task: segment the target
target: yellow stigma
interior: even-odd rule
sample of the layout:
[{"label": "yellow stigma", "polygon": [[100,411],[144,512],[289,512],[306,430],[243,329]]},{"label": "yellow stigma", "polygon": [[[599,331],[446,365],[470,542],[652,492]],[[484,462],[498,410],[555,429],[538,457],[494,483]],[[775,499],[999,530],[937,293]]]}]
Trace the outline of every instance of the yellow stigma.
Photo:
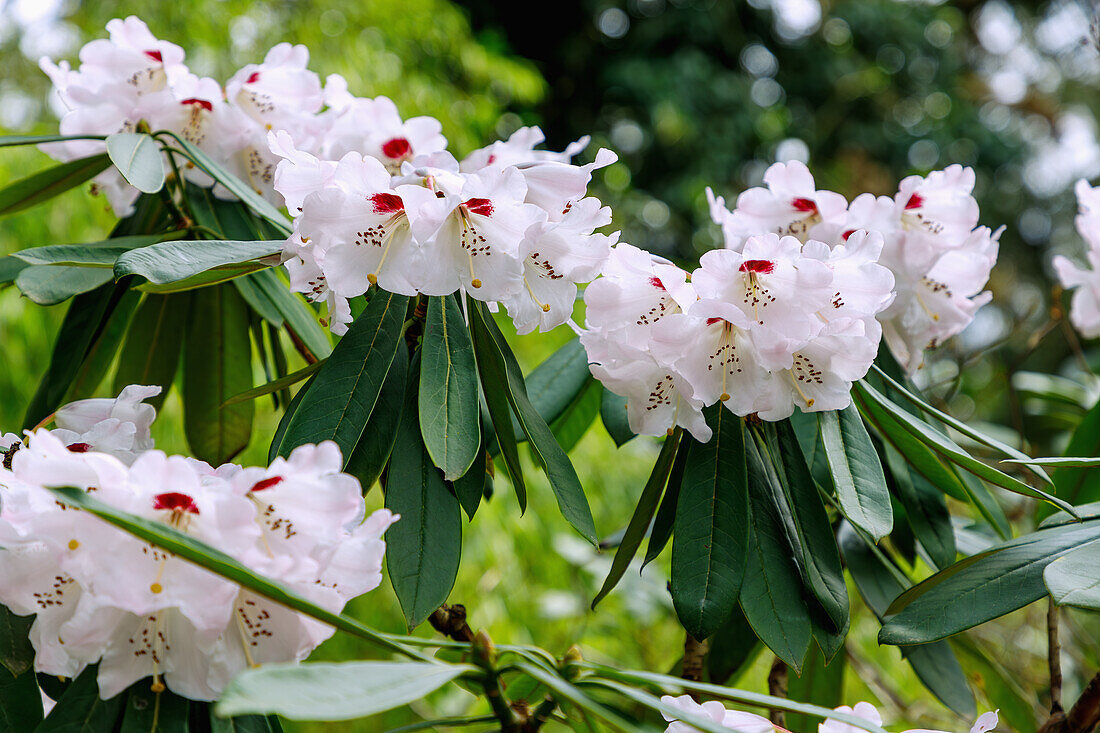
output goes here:
[{"label": "yellow stigma", "polygon": [[673,435],[674,431],[675,430],[671,427],[670,427],[666,429],[666,435],[670,437]]},{"label": "yellow stigma", "polygon": [[479,288],[483,285],[481,280],[477,278],[473,278],[471,282],[472,287],[475,288]]},{"label": "yellow stigma", "polygon": [[163,586],[159,582],[155,582],[150,585],[150,589],[152,593],[157,594],[161,593],[163,590]]},{"label": "yellow stigma", "polygon": [[551,306],[548,304],[543,304],[541,307],[543,312],[548,312],[551,310]]},{"label": "yellow stigma", "polygon": [[729,400],[731,397],[728,392],[723,392],[720,396],[720,401],[724,402]]},{"label": "yellow stigma", "polygon": [[160,693],[164,692],[166,688],[164,684],[159,680],[157,680],[152,683],[150,690],[155,693]]},{"label": "yellow stigma", "polygon": [[367,278],[368,282],[372,285],[377,285],[377,275],[374,273],[368,273]]},{"label": "yellow stigma", "polygon": [[79,547],[80,543],[75,539],[71,539],[68,543],[68,548],[71,550],[75,550]]},{"label": "yellow stigma", "polygon": [[268,124],[265,124],[265,129],[269,131],[273,129],[271,124],[270,123],[266,123]]}]

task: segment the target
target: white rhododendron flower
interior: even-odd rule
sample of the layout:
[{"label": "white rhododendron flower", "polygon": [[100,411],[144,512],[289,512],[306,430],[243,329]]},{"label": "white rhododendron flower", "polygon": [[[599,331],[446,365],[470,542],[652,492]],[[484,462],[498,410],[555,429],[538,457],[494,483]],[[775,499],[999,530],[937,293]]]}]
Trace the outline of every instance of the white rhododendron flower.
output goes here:
[{"label": "white rhododendron flower", "polygon": [[[747,712],[726,709],[720,701],[708,701],[700,704],[687,695],[676,697],[664,695],[661,701],[686,713],[715,723],[738,733],[773,733],[777,729],[767,718]],[[694,733],[700,729],[680,721],[663,710],[662,715],[669,724],[664,733]]]},{"label": "white rhododendron flower", "polygon": [[[880,727],[883,723],[880,713],[874,706],[864,701],[858,703],[853,707],[844,705],[834,708],[838,712],[846,713],[862,719]],[[987,733],[995,729],[999,723],[997,711],[982,713],[970,729],[970,733]],[[818,729],[819,733],[861,733],[861,729],[838,720],[828,719],[819,724]],[[911,729],[903,733],[947,733],[949,732],[926,729]]]},{"label": "white rhododendron flower", "polygon": [[1100,337],[1100,187],[1091,187],[1084,179],[1076,183],[1076,190],[1079,212],[1075,220],[1077,231],[1085,241],[1087,248],[1085,255],[1089,267],[1082,268],[1064,256],[1058,255],[1053,258],[1053,266],[1063,287],[1073,290],[1070,308],[1070,321],[1079,333],[1086,338]]},{"label": "white rhododendron flower", "polygon": [[[59,409],[55,420],[68,426],[29,432],[0,474],[0,601],[17,614],[37,614],[31,632],[36,671],[73,678],[87,665],[98,663],[99,693],[105,700],[149,676],[155,692],[166,688],[194,700],[214,700],[236,674],[258,664],[301,661],[335,630],[257,595],[194,564],[163,551],[91,515],[58,502],[49,487],[69,486],[91,492],[96,499],[133,515],[168,525],[233,557],[249,567],[292,588],[324,608],[338,613],[349,600],[380,585],[385,531],[397,517],[384,508],[367,517],[358,480],[342,472],[342,457],[334,442],[302,446],[265,468],[245,468],[231,464],[215,469],[199,461],[154,450],[147,431],[155,413],[140,401],[160,389],[131,385],[116,400],[84,400]],[[117,447],[117,435],[129,436],[128,463],[99,449]],[[93,440],[108,434],[102,443],[72,443],[72,436]],[[4,436],[5,448],[15,444],[15,436]]]}]

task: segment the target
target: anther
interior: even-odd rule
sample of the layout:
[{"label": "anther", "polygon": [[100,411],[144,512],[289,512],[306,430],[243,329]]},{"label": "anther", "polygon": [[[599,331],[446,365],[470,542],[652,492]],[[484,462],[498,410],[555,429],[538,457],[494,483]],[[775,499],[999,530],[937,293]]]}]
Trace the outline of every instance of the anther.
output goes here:
[{"label": "anther", "polygon": [[481,280],[477,278],[473,278],[471,282],[472,287],[476,289],[476,288],[480,288],[482,286],[482,282]]},{"label": "anther", "polygon": [[152,593],[157,594],[161,593],[163,590],[163,586],[159,582],[155,582],[150,585],[150,589]]},{"label": "anther", "polygon": [[166,688],[164,684],[159,680],[155,680],[152,684],[150,688],[152,692],[156,693],[160,693],[164,692]]},{"label": "anther", "polygon": [[367,278],[368,282],[372,285],[376,285],[378,279],[376,273],[368,273]]},{"label": "anther", "polygon": [[71,539],[68,543],[68,548],[71,550],[75,550],[79,547],[80,543],[75,539]]},{"label": "anther", "polygon": [[720,401],[724,402],[729,400],[731,397],[729,393],[725,392],[723,392],[720,396]]}]

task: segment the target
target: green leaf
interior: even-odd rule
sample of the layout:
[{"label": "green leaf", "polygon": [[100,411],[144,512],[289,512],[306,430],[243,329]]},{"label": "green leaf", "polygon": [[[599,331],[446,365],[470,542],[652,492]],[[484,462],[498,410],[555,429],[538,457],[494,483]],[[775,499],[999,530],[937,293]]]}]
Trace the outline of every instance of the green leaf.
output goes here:
[{"label": "green leaf", "polygon": [[749,491],[751,514],[749,525],[748,559],[740,594],[740,604],[746,618],[758,637],[782,660],[798,672],[812,639],[812,624],[808,607],[803,599],[803,583],[774,501],[770,498],[779,488],[770,485],[773,481],[764,465],[765,457],[759,453],[754,441],[748,441],[748,478],[752,487]]},{"label": "green leaf", "polygon": [[[528,396],[532,404],[547,424],[551,424],[565,413],[581,394],[592,378],[588,365],[587,353],[578,338],[573,338],[553,353],[530,373],[524,379]],[[518,434],[522,433],[522,428],[517,419],[514,423],[514,431]]]},{"label": "green leaf", "polygon": [[179,236],[174,233],[167,235],[163,234],[124,236],[91,243],[50,245],[25,249],[15,252],[12,256],[32,265],[70,265],[111,269],[119,256],[132,249],[151,245],[163,241],[166,236]]},{"label": "green leaf", "polygon": [[149,134],[124,132],[111,135],[106,138],[107,153],[115,166],[126,180],[141,192],[151,194],[159,192],[164,186],[166,175],[163,157],[159,146]]},{"label": "green leaf", "polygon": [[0,136],[0,147],[35,145],[47,143],[68,141],[75,140],[104,140],[106,136],[100,135],[14,135],[10,136]]},{"label": "green leaf", "polygon": [[232,281],[238,292],[254,312],[264,320],[277,328],[281,328],[285,321],[279,310],[254,279],[258,275],[269,271],[261,270],[257,272],[246,274]]},{"label": "green leaf", "polygon": [[223,406],[227,406],[246,401],[253,400],[266,395],[283,390],[292,385],[307,379],[319,370],[326,361],[322,360],[306,366],[294,372],[257,387],[244,391],[226,400]]},{"label": "green leaf", "polygon": [[288,405],[273,435],[268,452],[268,461],[269,465],[279,455],[278,451],[281,446],[284,435],[302,400],[316,378],[314,373],[295,394]]},{"label": "green leaf", "polygon": [[1051,562],[1046,568],[1043,574],[1044,582],[1051,595],[1059,605],[1067,605],[1096,610],[1100,609],[1100,544],[1089,544],[1079,549],[1074,550]]},{"label": "green leaf", "polygon": [[375,290],[366,308],[356,319],[310,384],[303,388],[306,392],[290,421],[277,451],[278,455],[286,456],[298,445],[334,440],[340,448],[346,463],[368,422],[395,354],[401,342],[402,328],[408,303],[408,297]]},{"label": "green leaf", "polygon": [[205,290],[195,294],[189,316],[190,321],[184,334],[182,391],[184,414],[184,431],[189,445],[195,456],[215,466],[225,463],[246,447],[251,437],[254,407],[251,402],[222,406],[228,398],[248,388],[252,380],[248,309],[234,289],[224,286]]},{"label": "green leaf", "polygon": [[209,721],[211,733],[284,733],[277,716],[246,715],[229,718],[217,717],[213,705],[209,705]]},{"label": "green leaf", "polygon": [[101,731],[112,731],[121,714],[125,696],[120,694],[107,701],[100,699],[96,680],[97,672],[97,664],[87,667],[68,687],[44,721],[34,729],[34,733],[97,733]]},{"label": "green leaf", "polygon": [[[1011,672],[994,658],[987,654],[972,640],[964,637],[960,639],[957,645],[973,675],[980,679],[980,685],[991,706],[997,710],[1001,724],[1012,730],[1039,730],[1049,714],[1044,710],[1040,719],[1036,714],[1040,709],[1035,689],[1026,689],[1016,682],[1017,671]],[[1014,663],[1015,658],[1005,657]]]},{"label": "green leaf", "polygon": [[542,417],[529,401],[519,365],[483,302],[470,300],[471,327],[476,323],[475,334],[482,331],[503,361],[507,387],[507,397],[530,443],[533,455],[545,471],[563,517],[583,536],[595,545],[597,541],[595,529],[590,507],[574,468]]},{"label": "green leaf", "polygon": [[290,292],[289,285],[276,269],[264,269],[247,276],[266,297],[281,316],[288,331],[318,360],[326,358],[332,352],[332,344],[325,330],[319,325],[316,313],[300,294]]},{"label": "green leaf", "polygon": [[549,425],[552,432],[564,452],[569,453],[586,434],[598,415],[602,399],[603,387],[596,379],[589,378],[571,404]]},{"label": "green leaf", "polygon": [[[843,523],[838,534],[838,542],[849,572],[861,596],[880,622],[889,605],[908,585],[901,573],[883,557],[875,554],[874,547],[854,530],[850,524]],[[945,705],[961,717],[972,718],[976,712],[976,703],[967,678],[950,645],[945,641],[915,646],[898,647],[924,686]]]},{"label": "green leaf", "polygon": [[748,495],[743,420],[719,404],[707,409],[705,415],[714,435],[706,445],[691,441],[675,518],[672,553],[671,591],[677,615],[685,629],[696,639],[705,639],[714,633],[736,605],[746,566],[748,527]]},{"label": "green leaf", "polygon": [[139,275],[156,284],[178,283],[198,274],[213,270],[220,272],[234,272],[238,265],[278,254],[282,248],[283,242],[279,240],[255,241],[190,240],[166,242],[132,250],[119,257],[114,266],[115,279],[130,275]]},{"label": "green leaf", "polygon": [[32,669],[34,654],[34,650],[29,640],[30,628],[34,620],[34,616],[19,616],[10,611],[7,607],[0,605],[0,664],[15,678]]},{"label": "green leaf", "polygon": [[[844,675],[846,668],[846,655],[841,654],[836,656],[827,664],[821,651],[813,647],[808,655],[801,675],[788,677],[788,697],[793,700],[819,705],[828,708],[835,708],[846,702],[843,696]],[[786,726],[792,730],[812,730],[816,718],[798,713],[792,713],[786,717]]]},{"label": "green leaf", "polygon": [[476,364],[470,337],[457,301],[450,297],[429,297],[422,344],[420,375],[419,424],[424,443],[432,460],[443,472],[446,479],[452,481],[464,475],[473,462],[480,444],[480,406]]},{"label": "green leaf", "polygon": [[90,292],[113,281],[111,270],[94,268],[59,266],[29,266],[18,273],[15,280],[16,287],[32,301],[39,305],[55,305],[75,296]]},{"label": "green leaf", "polygon": [[592,602],[592,608],[615,587],[626,571],[652,522],[673,465],[683,431],[678,428],[665,441],[647,482],[639,497],[637,505],[616,551],[611,568],[600,590]]},{"label": "green leaf", "polygon": [[676,459],[670,472],[664,494],[650,530],[650,536],[646,554],[642,564],[642,568],[660,555],[671,537],[674,525],[679,497],[686,468],[689,451],[685,449],[677,452]]},{"label": "green leaf", "polygon": [[18,675],[14,675],[6,669],[0,669],[0,729],[13,732],[32,729],[43,720],[43,703],[34,672],[29,669]]},{"label": "green leaf", "polygon": [[276,227],[280,234],[287,236],[291,235],[292,228],[286,217],[254,190],[211,159],[206,153],[186,139],[172,132],[166,134],[174,138],[177,144],[199,169],[206,173],[236,196],[258,215]]},{"label": "green leaf", "polygon": [[159,410],[173,383],[179,364],[183,341],[180,335],[185,332],[191,310],[191,295],[178,294],[169,296],[147,295],[131,321],[120,355],[113,390],[116,395],[129,384],[158,385],[162,387],[162,393],[146,401]]},{"label": "green leaf", "polygon": [[821,435],[838,500],[848,519],[869,532],[877,540],[890,533],[893,525],[891,502],[882,467],[877,454],[855,406],[851,405],[844,410],[819,413]]},{"label": "green leaf", "polygon": [[72,380],[62,402],[66,403],[93,397],[110,368],[141,299],[140,293],[127,289],[121,296],[103,328],[86,352],[84,359]]},{"label": "green leaf", "polygon": [[629,426],[626,407],[627,403],[626,398],[616,394],[606,388],[603,393],[600,415],[603,425],[615,443],[618,448],[636,436]]},{"label": "green leaf", "polygon": [[928,482],[923,476],[916,472],[892,446],[888,445],[884,449],[894,482],[895,495],[905,511],[905,517],[915,537],[927,553],[933,565],[940,570],[955,562],[957,551],[954,532],[944,495]]},{"label": "green leaf", "polygon": [[1046,492],[1033,488],[1010,476],[970,456],[946,436],[893,403],[868,384],[864,382],[857,382],[854,389],[867,400],[875,403],[892,418],[895,424],[900,426],[928,447],[948,460],[975,475],[995,485],[1019,494],[1044,501],[1073,515],[1073,510],[1068,503]]},{"label": "green leaf", "polygon": [[487,472],[488,455],[484,445],[484,435],[473,464],[465,474],[453,482],[452,486],[463,510],[471,521],[485,493],[487,483],[491,484],[491,478]]},{"label": "green leaf", "polygon": [[245,713],[274,713],[292,720],[336,721],[365,717],[421,699],[460,676],[478,673],[477,668],[467,665],[447,665],[439,663],[358,661],[338,663],[274,664],[247,671],[236,677],[224,691],[215,708],[217,715],[227,716]]},{"label": "green leaf", "polygon": [[96,176],[110,166],[110,160],[106,153],[65,163],[34,174],[0,189],[0,216],[12,214],[43,202],[82,184]]},{"label": "green leaf", "polygon": [[740,606],[735,606],[730,615],[710,639],[706,661],[709,681],[716,684],[726,684],[731,680],[736,681],[740,675],[755,659],[760,648],[760,643]]},{"label": "green leaf", "polygon": [[368,491],[379,478],[390,457],[396,442],[398,427],[402,419],[409,368],[408,350],[399,346],[382,385],[377,401],[359,440],[346,462],[345,471],[359,479],[364,492]]},{"label": "green leaf", "polygon": [[22,270],[26,269],[29,265],[25,262],[13,256],[10,255],[5,257],[0,258],[0,285],[13,282]]},{"label": "green leaf", "polygon": [[1070,551],[1100,539],[1100,520],[1088,520],[1080,523],[1040,530],[971,556],[932,576],[899,596],[887,610],[886,620],[878,639],[883,644],[919,644],[938,640],[1011,612],[1047,595],[1042,573],[1050,563]]},{"label": "green leaf", "polygon": [[421,439],[418,415],[418,381],[416,377],[421,361],[414,355],[401,421],[397,430],[397,443],[403,447],[391,455],[385,485],[385,503],[387,508],[401,516],[401,520],[389,529],[386,539],[386,557],[389,576],[410,630],[419,625],[446,601],[456,579],[461,553],[461,510],[457,499],[447,486],[440,471],[435,467]]},{"label": "green leaf", "polygon": [[1052,466],[1056,468],[1092,468],[1100,466],[1100,458],[1070,457],[1044,457],[1024,460],[1008,459],[1003,460],[1002,463],[1010,463]]},{"label": "green leaf", "polygon": [[[1074,470],[1068,466],[1062,467],[1056,466],[1053,475],[1056,495],[1075,505],[1084,504],[1100,500],[1100,469]],[[1062,455],[1070,457],[1089,457],[1100,456],[1100,400],[1087,411],[1074,430]],[[1044,507],[1039,511],[1040,517],[1051,512]]]},{"label": "green leaf", "polygon": [[[120,695],[125,701],[118,733],[188,733],[189,729],[190,701],[167,690],[157,693],[152,692],[150,681],[146,678],[135,683],[125,692]],[[195,706],[206,706],[207,703],[195,702]]]}]

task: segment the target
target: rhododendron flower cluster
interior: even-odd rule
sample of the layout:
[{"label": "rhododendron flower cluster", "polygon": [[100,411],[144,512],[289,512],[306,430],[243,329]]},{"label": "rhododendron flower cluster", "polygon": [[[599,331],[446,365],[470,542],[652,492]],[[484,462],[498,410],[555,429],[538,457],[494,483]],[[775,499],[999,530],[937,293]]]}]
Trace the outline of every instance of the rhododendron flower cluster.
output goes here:
[{"label": "rhododendron flower cluster", "polygon": [[1062,255],[1054,256],[1053,265],[1063,286],[1074,291],[1071,301],[1070,319],[1075,328],[1086,338],[1100,337],[1100,187],[1091,187],[1086,180],[1079,180],[1075,188],[1079,210],[1075,222],[1078,233],[1085,240],[1088,268],[1081,268]]},{"label": "rhododendron flower cluster", "polygon": [[[142,20],[133,16],[108,22],[109,39],[94,40],[81,49],[79,67],[74,71],[66,61],[55,63],[45,58],[39,63],[51,79],[64,110],[59,129],[63,135],[105,135],[136,130],[141,122],[151,131],[168,130],[193,143],[272,202],[282,204],[272,185],[278,159],[268,145],[268,131],[286,131],[300,148],[335,158],[352,149],[374,156],[393,169],[414,156],[442,150],[446,145],[439,122],[427,116],[403,120],[389,98],[363,99],[349,95],[345,79],[332,74],[323,85],[318,75],[307,68],[309,53],[305,46],[282,43],[271,49],[261,63],[244,66],[225,83],[193,74],[184,63],[184,51],[178,46],[155,38]],[[96,178],[118,215],[127,215],[138,194],[113,167]],[[67,161],[104,152],[105,143],[94,140],[75,140],[43,145],[41,149],[59,160]],[[208,186],[214,182],[202,172],[189,164],[182,173],[192,182]]]},{"label": "rhododendron flower cluster", "polygon": [[312,155],[287,133],[271,134],[271,148],[280,158],[274,182],[295,218],[295,231],[286,244],[284,257],[293,289],[328,305],[333,332],[343,333],[351,319],[348,299],[361,295],[372,285],[398,294],[443,296],[462,290],[478,300],[503,304],[521,333],[552,329],[571,318],[578,285],[596,277],[617,237],[594,232],[611,222],[611,210],[585,194],[593,171],[617,159],[610,151],[600,150],[591,164],[573,165],[570,158],[587,144],[582,140],[560,153],[534,149],[544,138],[537,128],[521,128],[508,139],[477,150],[460,162],[446,152],[421,153],[420,149],[403,149],[399,160],[377,155],[377,144],[329,146],[329,154],[348,149],[337,161]]},{"label": "rhododendron flower cluster", "polygon": [[106,700],[147,676],[156,692],[166,688],[194,700],[213,700],[237,673],[255,665],[302,660],[334,630],[137,538],[93,516],[60,503],[48,487],[71,486],[92,492],[97,499],[136,516],[164,523],[226,553],[260,573],[285,584],[322,607],[338,613],[348,600],[380,585],[385,530],[397,517],[382,509],[364,519],[365,509],[358,480],[341,472],[342,460],[336,444],[305,445],[263,469],[228,464],[215,469],[200,461],[153,450],[147,436],[153,408],[138,402],[160,390],[132,385],[116,400],[88,400],[68,405],[57,412],[58,429],[29,431],[19,445],[12,434],[4,437],[5,468],[0,470],[0,602],[18,614],[37,614],[31,630],[37,672],[76,677],[86,665],[98,663],[99,694]]},{"label": "rhododendron flower cluster", "polygon": [[894,198],[862,194],[848,204],[840,194],[816,189],[812,175],[804,163],[778,163],[769,168],[764,177],[766,187],[749,189],[740,195],[732,212],[708,190],[712,217],[722,228],[726,247],[740,252],[752,236],[767,233],[793,236],[803,243],[819,241],[835,247],[860,230],[879,233],[885,242],[878,262],[894,274],[896,299],[879,317],[886,343],[900,364],[911,373],[923,364],[923,351],[962,331],[991,296],[982,290],[997,259],[999,233],[978,225],[979,207],[972,195],[975,178],[973,170],[954,165],[925,177],[913,176],[903,179]]},{"label": "rhododendron flower cluster", "polygon": [[711,435],[700,409],[719,401],[740,417],[754,413],[766,420],[784,420],[797,407],[805,411],[835,410],[849,405],[851,383],[865,374],[876,354],[881,331],[875,316],[892,302],[893,276],[877,262],[882,246],[882,235],[860,231],[833,248],[812,239],[804,245],[791,235],[764,234],[749,237],[740,250],[714,250],[703,255],[699,267],[690,275],[672,264],[624,243],[616,244],[602,276],[585,290],[588,329],[581,337],[596,376],[607,388],[626,397],[629,424],[636,433],[657,435],[679,424],[704,443]]}]

